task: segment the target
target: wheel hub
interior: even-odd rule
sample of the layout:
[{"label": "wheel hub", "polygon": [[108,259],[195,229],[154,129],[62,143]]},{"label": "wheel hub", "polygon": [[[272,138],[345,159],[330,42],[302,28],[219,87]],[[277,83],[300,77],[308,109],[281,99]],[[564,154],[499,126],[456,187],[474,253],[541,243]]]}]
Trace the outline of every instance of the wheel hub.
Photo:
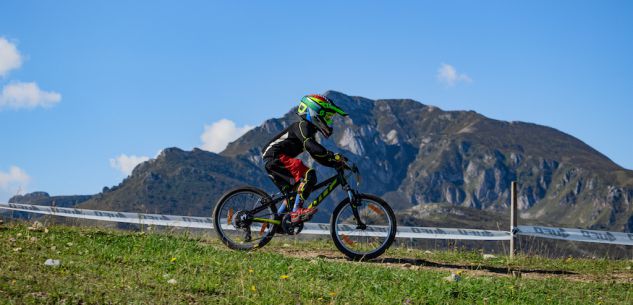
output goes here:
[{"label": "wheel hub", "polygon": [[243,211],[239,210],[241,211],[236,212],[234,218],[234,224],[236,228],[240,228],[240,229],[248,227],[251,223],[251,219],[250,215],[247,211]]}]

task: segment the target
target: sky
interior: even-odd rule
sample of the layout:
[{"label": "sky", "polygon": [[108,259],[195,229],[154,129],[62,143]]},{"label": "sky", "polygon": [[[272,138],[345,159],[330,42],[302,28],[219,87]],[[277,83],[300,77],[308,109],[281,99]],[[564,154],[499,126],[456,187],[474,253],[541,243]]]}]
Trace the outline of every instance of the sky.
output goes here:
[{"label": "sky", "polygon": [[53,195],[96,194],[104,187],[118,184],[138,163],[154,157],[165,147],[219,151],[230,141],[269,118],[281,116],[298,103],[302,95],[333,90],[369,98],[409,98],[447,110],[473,110],[494,119],[531,122],[550,126],[579,138],[625,168],[633,169],[632,136],[633,94],[633,1],[114,1],[51,1],[9,0],[0,2],[0,203],[15,194],[43,190]]}]

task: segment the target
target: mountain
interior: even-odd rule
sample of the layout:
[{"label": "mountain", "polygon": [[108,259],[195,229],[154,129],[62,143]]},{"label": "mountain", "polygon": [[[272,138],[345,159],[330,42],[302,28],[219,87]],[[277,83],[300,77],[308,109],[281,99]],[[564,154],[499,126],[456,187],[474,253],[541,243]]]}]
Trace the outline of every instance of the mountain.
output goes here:
[{"label": "mountain", "polygon": [[[519,208],[525,221],[599,229],[633,232],[633,171],[623,169],[605,156],[576,138],[552,128],[529,123],[492,120],[472,111],[446,111],[411,100],[372,100],[360,97],[351,97],[331,90],[325,94],[334,100],[350,113],[349,117],[335,122],[335,133],[332,140],[324,143],[330,148],[339,147],[347,156],[360,165],[365,188],[386,198],[402,212],[421,204],[446,202],[455,205],[482,210],[505,212],[509,205],[510,183],[515,179],[519,185]],[[291,112],[282,118],[269,120],[229,145],[222,156],[245,158],[257,164],[261,164],[258,148],[264,145],[270,135],[278,132],[297,117]]]},{"label": "mountain", "polygon": [[[511,181],[518,181],[520,215],[524,224],[531,223],[633,232],[633,172],[620,167],[605,156],[576,138],[552,128],[524,122],[508,122],[491,119],[472,111],[446,111],[408,99],[373,100],[330,91],[325,94],[350,113],[349,117],[335,119],[335,135],[321,142],[328,148],[341,152],[359,165],[363,178],[360,190],[379,195],[388,200],[407,224],[413,224],[434,209],[436,219],[431,223],[442,223],[436,216],[446,212],[446,224],[464,224],[465,218],[478,227],[496,228],[495,222],[507,222]],[[200,150],[186,151],[175,148],[165,149],[158,157],[137,166],[131,175],[117,186],[109,188],[82,203],[81,207],[129,211],[171,213],[187,215],[209,215],[214,203],[225,190],[238,185],[251,184],[273,192],[274,187],[262,169],[261,148],[269,139],[298,118],[293,109],[281,118],[269,119],[230,144],[220,155]],[[333,171],[317,165],[307,158],[306,163],[316,166],[321,180]],[[331,202],[322,207],[320,219],[324,220],[332,206]],[[421,219],[417,225],[425,225]]]},{"label": "mountain", "polygon": [[245,184],[261,186],[270,192],[274,187],[270,180],[258,166],[240,157],[227,157],[198,149],[191,151],[184,151],[178,148],[167,148],[162,151],[157,158],[141,163],[133,170],[132,174],[116,186],[107,189],[79,206],[85,208],[150,213],[160,213],[193,216],[210,215],[214,204],[225,191],[236,186]]},{"label": "mountain", "polygon": [[66,207],[72,207],[76,205],[86,201],[93,196],[87,195],[81,195],[59,196],[51,196],[45,192],[33,192],[23,195],[17,195],[10,198],[9,201],[11,203],[16,203],[29,204],[49,206]]},{"label": "mountain", "polygon": [[[47,206],[68,207],[73,207],[93,197],[89,195],[52,196],[45,192],[34,192],[23,195],[17,195],[10,198],[8,202],[13,203],[30,204]],[[12,218],[29,219],[35,219],[41,217],[41,214],[4,210],[0,210],[0,216],[3,214],[8,215]]]}]

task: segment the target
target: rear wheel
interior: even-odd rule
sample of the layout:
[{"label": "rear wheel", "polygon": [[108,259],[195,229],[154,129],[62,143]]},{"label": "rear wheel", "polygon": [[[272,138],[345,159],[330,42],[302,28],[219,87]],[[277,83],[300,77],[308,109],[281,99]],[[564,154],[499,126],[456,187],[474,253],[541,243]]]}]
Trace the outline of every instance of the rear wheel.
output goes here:
[{"label": "rear wheel", "polygon": [[215,206],[213,213],[213,222],[216,233],[223,243],[232,249],[245,250],[249,250],[262,247],[268,243],[274,235],[275,231],[275,225],[267,223],[258,222],[254,222],[252,218],[260,218],[272,220],[275,219],[275,215],[274,206],[271,205],[256,213],[250,212],[265,203],[270,201],[270,196],[262,190],[252,187],[241,187],[225,193]]},{"label": "rear wheel", "polygon": [[354,216],[353,207],[348,197],[337,205],[333,212],[330,223],[330,233],[337,248],[352,260],[367,260],[375,258],[384,253],[390,246],[395,238],[397,228],[396,219],[392,209],[386,202],[377,196],[366,194],[359,194],[357,208],[360,219],[367,226],[359,226]]}]

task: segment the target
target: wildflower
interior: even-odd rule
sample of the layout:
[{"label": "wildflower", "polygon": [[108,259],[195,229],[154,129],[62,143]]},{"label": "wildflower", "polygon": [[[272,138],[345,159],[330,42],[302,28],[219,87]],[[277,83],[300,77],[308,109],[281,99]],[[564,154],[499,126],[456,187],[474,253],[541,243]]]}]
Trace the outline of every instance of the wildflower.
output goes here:
[{"label": "wildflower", "polygon": [[255,271],[252,269],[248,269],[249,274],[250,273],[253,273]]},{"label": "wildflower", "polygon": [[172,257],[170,260],[171,263],[173,263],[178,259],[176,257]]},{"label": "wildflower", "polygon": [[329,294],[331,297],[335,297],[336,296],[336,292],[329,292]]},{"label": "wildflower", "polygon": [[252,285],[251,287],[251,291],[254,292],[258,291],[257,290],[255,286],[256,285]]},{"label": "wildflower", "polygon": [[280,279],[285,280],[289,278],[289,276],[287,275],[282,275],[281,274]]}]

